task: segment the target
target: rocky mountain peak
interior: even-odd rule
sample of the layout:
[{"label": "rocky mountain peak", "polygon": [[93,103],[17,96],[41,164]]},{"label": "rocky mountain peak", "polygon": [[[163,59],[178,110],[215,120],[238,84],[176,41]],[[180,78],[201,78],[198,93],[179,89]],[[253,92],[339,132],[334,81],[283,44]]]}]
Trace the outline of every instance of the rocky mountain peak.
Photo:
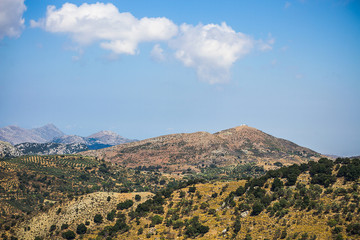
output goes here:
[{"label": "rocky mountain peak", "polygon": [[87,137],[90,138],[98,138],[106,136],[116,137],[120,137],[123,138],[120,135],[114,132],[106,130],[104,130],[93,134]]}]

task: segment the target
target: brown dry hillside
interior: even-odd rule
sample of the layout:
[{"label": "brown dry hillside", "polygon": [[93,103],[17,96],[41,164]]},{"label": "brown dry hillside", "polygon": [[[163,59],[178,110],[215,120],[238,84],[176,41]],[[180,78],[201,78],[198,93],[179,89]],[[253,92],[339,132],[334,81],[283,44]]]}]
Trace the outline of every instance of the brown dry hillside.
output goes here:
[{"label": "brown dry hillside", "polygon": [[[70,226],[66,229],[76,231],[76,227],[82,223],[89,222],[88,228],[95,230],[103,225],[101,225],[94,223],[93,219],[96,214],[101,214],[104,219],[104,224],[109,224],[112,222],[105,219],[106,214],[116,208],[116,205],[120,202],[129,199],[134,201],[136,205],[150,198],[153,194],[148,192],[138,193],[126,193],[104,192],[97,192],[78,197],[72,200],[61,204],[57,204],[46,212],[41,212],[27,221],[25,221],[18,226],[15,233],[18,239],[28,240],[32,240],[38,237],[45,239],[63,239],[57,232],[61,231],[61,227],[64,223]],[[136,194],[140,195],[142,199],[139,203],[134,200]],[[53,231],[50,230],[52,225],[56,226]]]},{"label": "brown dry hillside", "polygon": [[254,128],[243,125],[238,127],[229,129],[213,134],[206,132],[200,132],[185,134],[175,134],[162,136],[125,144],[99,150],[82,152],[81,154],[93,156],[130,167],[145,166],[153,166],[160,165],[166,169],[174,171],[196,166],[202,167],[214,164],[218,166],[226,166],[249,162],[269,162],[282,161],[286,163],[297,163],[310,160],[309,159],[321,156],[314,151],[297,145],[289,141],[272,136]]}]

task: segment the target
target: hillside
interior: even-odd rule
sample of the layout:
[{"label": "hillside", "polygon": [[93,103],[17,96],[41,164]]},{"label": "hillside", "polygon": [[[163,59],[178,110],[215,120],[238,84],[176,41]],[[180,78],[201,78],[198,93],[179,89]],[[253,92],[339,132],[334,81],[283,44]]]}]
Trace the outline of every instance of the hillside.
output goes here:
[{"label": "hillside", "polygon": [[87,150],[88,150],[88,147],[84,144],[77,143],[69,144],[51,143],[53,142],[49,143],[23,143],[15,145],[15,147],[21,154],[22,155],[51,155],[60,154],[58,155],[67,154],[72,154]]},{"label": "hillside", "polygon": [[321,239],[360,239],[360,216],[359,195],[360,159],[338,159],[334,161],[323,158],[316,162],[289,166],[269,171],[261,177],[236,181],[210,181],[197,177],[186,180],[173,180],[166,183],[166,187],[154,192],[154,195],[147,193],[134,193],[96,192],[89,194],[83,194],[60,201],[52,201],[47,207],[25,217],[21,217],[13,210],[14,218],[2,224],[4,227],[0,232],[3,236],[24,239],[93,239],[239,239],[296,239],[300,240]]},{"label": "hillside", "polygon": [[[139,202],[134,201],[136,193],[126,193],[104,192],[93,193],[84,195],[79,198],[55,205],[45,212],[41,212],[29,220],[20,224],[19,229],[16,234],[19,238],[27,240],[32,240],[37,237],[56,239],[63,239],[55,233],[61,231],[61,227],[66,224],[69,225],[66,229],[76,232],[76,227],[81,223],[89,222],[86,228],[98,229],[97,225],[93,220],[96,214],[100,214],[103,216],[115,209],[118,203],[127,200],[131,200],[136,203],[134,206],[145,201],[153,195],[153,194],[145,192],[138,195],[142,197]],[[105,219],[104,224],[109,224],[112,222]],[[52,226],[57,226],[52,231],[48,231]]]},{"label": "hillside", "polygon": [[109,131],[101,131],[99,132],[91,135],[87,137],[83,137],[74,135],[66,135],[56,138],[53,139],[52,142],[57,143],[70,144],[74,144],[76,143],[81,144],[85,144],[91,150],[100,149],[112,146],[121,144],[136,141],[134,140],[128,139],[121,136],[116,133]]},{"label": "hillside", "polygon": [[94,151],[88,151],[80,153],[83,155],[95,156],[99,158],[129,167],[150,166],[155,166],[159,165],[168,171],[183,171],[189,169],[199,172],[200,168],[212,165],[221,166],[235,166],[239,164],[250,163],[255,163],[262,166],[273,165],[276,161],[285,164],[306,162],[321,155],[311,150],[297,145],[289,141],[277,138],[251,127],[245,126],[241,126],[212,134],[205,132],[199,132],[187,134],[173,134],[120,145]]},{"label": "hillside", "polygon": [[0,159],[3,158],[16,157],[21,155],[21,154],[18,149],[14,147],[14,146],[7,142],[0,141]]},{"label": "hillside", "polygon": [[[72,155],[48,155],[46,156],[24,156],[13,158],[8,158],[0,159],[0,232],[9,226],[29,219],[38,214],[48,211],[55,203],[58,205],[89,193],[102,192],[128,193],[133,192],[154,192],[165,187],[172,177],[168,175],[161,175],[155,171],[137,171],[120,167],[110,163],[103,162],[91,157],[87,157]],[[175,176],[177,179],[182,177]]]}]

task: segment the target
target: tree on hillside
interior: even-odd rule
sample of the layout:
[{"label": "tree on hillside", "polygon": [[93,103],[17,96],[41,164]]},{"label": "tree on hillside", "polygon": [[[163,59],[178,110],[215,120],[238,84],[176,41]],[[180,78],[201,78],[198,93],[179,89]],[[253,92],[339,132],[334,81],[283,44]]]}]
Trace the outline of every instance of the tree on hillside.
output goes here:
[{"label": "tree on hillside", "polygon": [[73,231],[69,230],[69,231],[62,233],[62,237],[65,239],[70,239],[68,240],[72,239],[75,239],[76,235]]},{"label": "tree on hillside", "polygon": [[94,217],[94,222],[97,223],[102,223],[103,222],[103,218],[101,214],[96,214]]},{"label": "tree on hillside", "polygon": [[87,230],[87,226],[86,228],[85,224],[82,223],[78,225],[77,228],[76,233],[79,234],[85,234]]}]

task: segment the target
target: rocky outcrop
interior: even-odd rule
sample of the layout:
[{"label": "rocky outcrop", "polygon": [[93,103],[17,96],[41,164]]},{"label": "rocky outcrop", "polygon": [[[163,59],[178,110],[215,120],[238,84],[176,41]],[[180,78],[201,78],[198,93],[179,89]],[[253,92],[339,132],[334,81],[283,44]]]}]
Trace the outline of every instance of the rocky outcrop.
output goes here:
[{"label": "rocky outcrop", "polygon": [[125,143],[136,141],[137,140],[133,140],[125,138],[121,136],[116,133],[109,131],[102,131],[91,135],[87,137],[83,137],[74,135],[65,135],[58,138],[53,139],[52,142],[59,143],[64,143],[68,144],[73,143],[80,143],[85,144],[87,145],[89,149],[94,150],[113,146]]},{"label": "rocky outcrop", "polygon": [[15,146],[21,154],[22,155],[46,155],[65,154],[72,154],[88,150],[87,146],[85,144],[79,143],[66,144],[54,143],[20,143],[22,144],[15,145]]},{"label": "rocky outcrop", "polygon": [[0,158],[8,158],[20,156],[21,154],[18,150],[18,149],[14,147],[14,146],[7,142],[0,141]]}]

